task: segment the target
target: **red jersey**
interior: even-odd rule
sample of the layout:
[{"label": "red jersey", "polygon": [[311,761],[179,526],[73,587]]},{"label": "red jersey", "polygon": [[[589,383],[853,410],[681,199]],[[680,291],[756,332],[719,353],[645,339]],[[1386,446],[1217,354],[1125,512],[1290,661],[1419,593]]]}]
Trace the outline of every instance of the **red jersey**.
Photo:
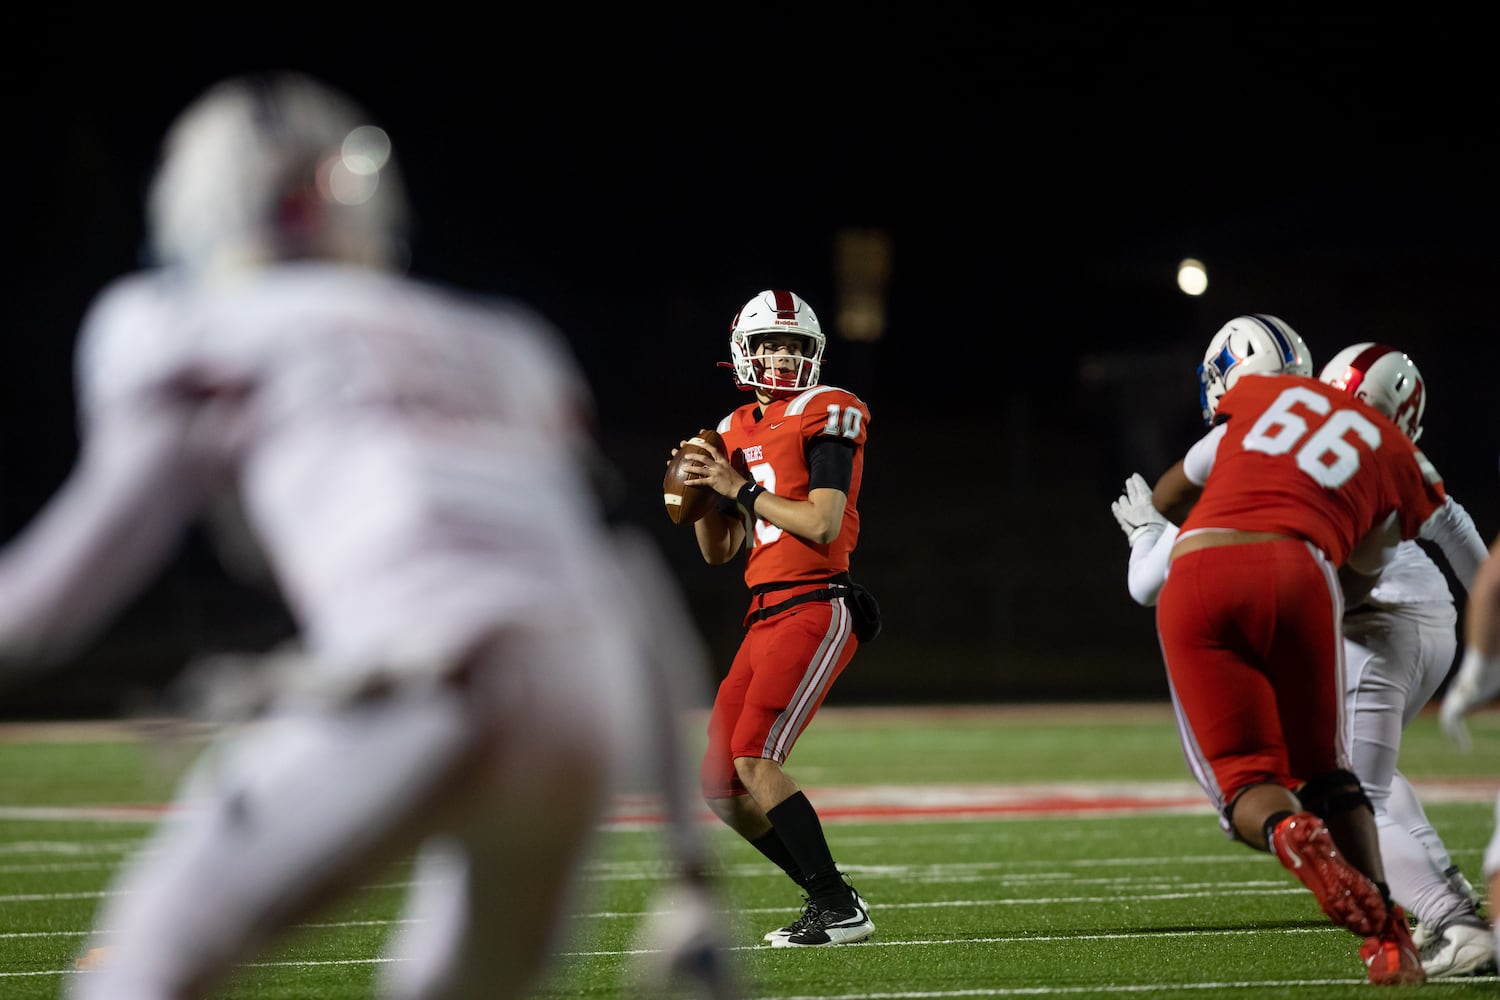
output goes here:
[{"label": "red jersey", "polygon": [[819,581],[848,570],[859,532],[858,502],[869,414],[866,404],[849,391],[820,384],[788,399],[772,400],[761,419],[756,420],[757,402],[738,407],[716,427],[730,452],[741,450],[751,477],[768,492],[800,502],[810,498],[807,448],[817,437],[834,436],[853,446],[852,474],[840,533],[832,543],[819,546],[760,519],[747,527],[745,581],[751,587],[770,582]]},{"label": "red jersey", "polygon": [[1243,376],[1221,399],[1217,413],[1229,421],[1201,496],[1183,523],[1181,534],[1203,527],[1274,532],[1304,539],[1321,548],[1334,565],[1342,565],[1358,541],[1396,512],[1403,539],[1415,538],[1421,526],[1446,499],[1439,476],[1404,433],[1374,408],[1348,394],[1309,377],[1290,375]]}]

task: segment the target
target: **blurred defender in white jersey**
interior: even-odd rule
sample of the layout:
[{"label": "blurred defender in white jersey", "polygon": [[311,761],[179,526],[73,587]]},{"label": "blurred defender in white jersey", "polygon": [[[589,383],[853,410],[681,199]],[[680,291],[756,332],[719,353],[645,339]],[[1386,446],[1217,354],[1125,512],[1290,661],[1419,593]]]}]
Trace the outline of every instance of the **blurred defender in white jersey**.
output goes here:
[{"label": "blurred defender in white jersey", "polygon": [[[213,746],[183,787],[176,811],[108,892],[91,945],[104,959],[66,984],[78,1000],[161,1000],[203,997],[290,927],[394,861],[418,852],[408,923],[380,974],[382,994],[399,998],[506,997],[527,993],[555,945],[575,873],[617,774],[612,767],[670,729],[669,691],[648,689],[647,674],[682,666],[650,659],[643,637],[679,608],[646,598],[668,578],[649,549],[608,529],[589,473],[591,396],[552,328],[522,307],[473,300],[402,277],[404,200],[386,136],[346,99],[307,77],[227,80],[189,107],[169,133],[147,208],[158,268],[123,278],[101,293],[84,323],[77,366],[83,442],[76,470],[42,514],[0,556],[0,654],[13,668],[43,664],[84,644],[169,557],[186,526],[229,489],[299,627],[299,643],[265,713]],[[728,989],[702,932],[671,937],[669,960],[690,955],[716,997]],[[677,858],[702,865],[691,821],[674,831]],[[702,878],[683,880],[688,907],[708,906]],[[667,790],[691,798],[691,772],[684,768]]]}]

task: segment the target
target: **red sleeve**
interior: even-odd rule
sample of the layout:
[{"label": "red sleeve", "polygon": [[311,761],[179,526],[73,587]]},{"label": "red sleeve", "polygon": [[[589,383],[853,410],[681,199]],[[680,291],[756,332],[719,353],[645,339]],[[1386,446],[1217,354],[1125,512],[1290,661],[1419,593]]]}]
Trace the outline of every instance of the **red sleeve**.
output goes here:
[{"label": "red sleeve", "polygon": [[831,387],[827,387],[801,401],[800,425],[803,437],[809,441],[823,436],[833,436],[858,446],[865,443],[870,413],[863,401],[848,391]]}]

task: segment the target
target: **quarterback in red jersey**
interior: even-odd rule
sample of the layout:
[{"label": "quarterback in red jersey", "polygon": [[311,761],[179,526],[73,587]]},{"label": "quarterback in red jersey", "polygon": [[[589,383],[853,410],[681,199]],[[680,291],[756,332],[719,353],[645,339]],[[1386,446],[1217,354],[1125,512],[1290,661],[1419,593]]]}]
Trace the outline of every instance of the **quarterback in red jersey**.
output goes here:
[{"label": "quarterback in red jersey", "polygon": [[775,946],[813,946],[866,940],[875,930],[867,906],[836,866],[815,810],[796,782],[782,769],[786,758],[863,639],[869,641],[879,629],[878,609],[848,573],[860,526],[857,507],[870,411],[854,393],[819,383],[825,337],[811,307],[793,292],[767,289],[750,300],[732,321],[730,349],[736,385],[756,396],[717,424],[728,455],[711,448],[686,483],[709,487],[720,495],[722,503],[695,524],[696,538],[705,561],[719,566],[746,550],[745,578],[751,594],[744,639],[715,697],[701,773],[703,795],[714,812],[797,883],[807,898],[801,917],[765,937]]},{"label": "quarterback in red jersey", "polygon": [[1158,631],[1189,767],[1219,807],[1226,830],[1252,847],[1270,851],[1312,891],[1329,917],[1365,940],[1360,950],[1372,983],[1419,983],[1425,977],[1401,908],[1390,901],[1371,804],[1351,766],[1344,741],[1341,621],[1346,591],[1358,593],[1361,579],[1378,572],[1390,548],[1416,534],[1446,502],[1440,479],[1408,437],[1376,408],[1306,375],[1234,372],[1235,358],[1211,345],[1202,372],[1209,432],[1157,482],[1154,506],[1182,523],[1157,603]]}]

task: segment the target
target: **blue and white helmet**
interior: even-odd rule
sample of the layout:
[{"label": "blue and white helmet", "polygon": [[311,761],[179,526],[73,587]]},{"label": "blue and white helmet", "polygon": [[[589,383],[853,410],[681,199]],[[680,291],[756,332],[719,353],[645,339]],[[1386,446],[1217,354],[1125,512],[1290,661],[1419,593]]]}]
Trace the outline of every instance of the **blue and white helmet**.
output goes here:
[{"label": "blue and white helmet", "polygon": [[1251,373],[1313,375],[1313,369],[1307,345],[1294,329],[1277,317],[1266,314],[1252,314],[1236,317],[1223,326],[1213,337],[1198,369],[1202,415],[1206,424],[1212,427],[1220,398],[1242,375]]}]

